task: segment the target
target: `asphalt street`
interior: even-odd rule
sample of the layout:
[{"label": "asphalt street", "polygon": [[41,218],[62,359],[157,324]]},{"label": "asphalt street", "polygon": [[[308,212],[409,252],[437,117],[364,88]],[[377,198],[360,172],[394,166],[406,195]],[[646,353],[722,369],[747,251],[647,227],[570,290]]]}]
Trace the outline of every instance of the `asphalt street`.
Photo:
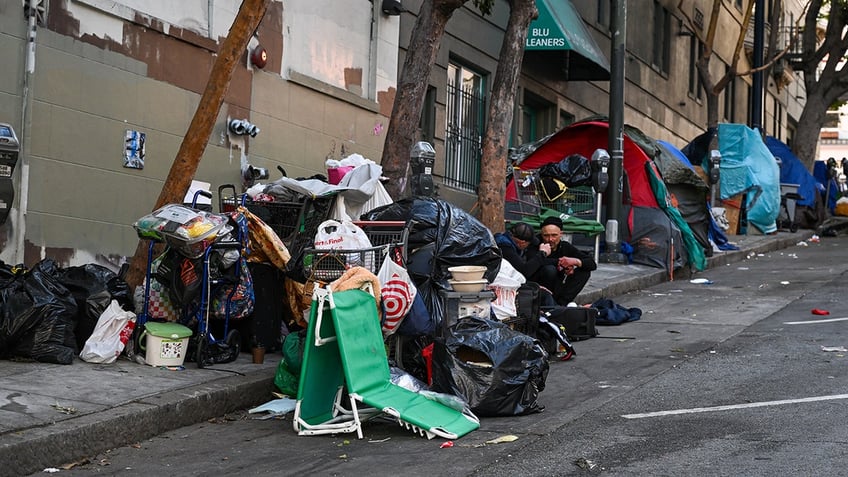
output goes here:
[{"label": "asphalt street", "polygon": [[[225,473],[239,475],[504,475],[768,475],[824,475],[841,473],[848,463],[845,446],[848,436],[842,423],[848,418],[846,375],[848,310],[842,305],[843,285],[848,267],[847,238],[838,237],[758,255],[698,274],[712,283],[700,285],[683,278],[613,298],[619,304],[644,310],[641,321],[600,329],[601,337],[575,343],[579,355],[569,362],[553,362],[546,388],[539,397],[545,412],[526,416],[482,419],[481,428],[446,447],[443,439],[426,440],[384,420],[368,422],[362,441],[351,435],[300,437],[292,429],[291,418],[259,420],[243,411],[171,432],[74,463],[55,462],[63,475],[205,475]],[[516,436],[513,442],[490,443],[503,436]],[[828,316],[812,315],[812,308],[830,311]]]}]

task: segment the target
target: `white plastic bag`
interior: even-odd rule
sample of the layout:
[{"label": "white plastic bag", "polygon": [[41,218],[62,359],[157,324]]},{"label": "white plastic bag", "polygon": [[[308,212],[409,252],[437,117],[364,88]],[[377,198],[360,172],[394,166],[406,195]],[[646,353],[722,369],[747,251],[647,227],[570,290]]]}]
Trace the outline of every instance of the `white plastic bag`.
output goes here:
[{"label": "white plastic bag", "polygon": [[500,269],[494,281],[487,287],[494,291],[496,296],[492,302],[491,307],[497,319],[502,320],[508,319],[517,316],[517,310],[515,302],[518,290],[522,284],[526,282],[526,278],[519,272],[506,260],[502,260]]},{"label": "white plastic bag", "polygon": [[136,315],[132,312],[123,310],[115,299],[110,304],[98,319],[97,323],[91,335],[83,346],[80,357],[84,361],[92,363],[113,363],[121,353],[130,337],[136,321]]},{"label": "white plastic bag", "polygon": [[417,294],[417,290],[405,269],[393,261],[390,257],[386,257],[377,275],[381,288],[381,296],[385,314],[385,318],[382,325],[382,329],[385,336],[390,335],[396,331],[410,310]]},{"label": "white plastic bag", "polygon": [[366,234],[361,228],[349,221],[326,220],[320,224],[317,231],[314,242],[315,249],[331,249],[356,250],[372,248],[372,245]]}]

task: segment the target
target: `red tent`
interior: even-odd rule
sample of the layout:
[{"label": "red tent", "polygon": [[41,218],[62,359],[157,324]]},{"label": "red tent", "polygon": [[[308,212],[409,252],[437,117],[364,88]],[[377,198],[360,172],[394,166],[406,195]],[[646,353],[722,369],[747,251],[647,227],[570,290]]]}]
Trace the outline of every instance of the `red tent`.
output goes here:
[{"label": "red tent", "polygon": [[[672,222],[658,203],[648,175],[648,168],[657,169],[649,156],[636,141],[652,141],[634,128],[634,138],[625,134],[623,138],[623,164],[625,180],[622,197],[624,228],[622,238],[633,247],[633,262],[671,270],[682,266],[688,257],[680,231]],[[586,121],[573,124],[548,137],[545,142],[527,155],[516,167],[523,171],[535,170],[549,163],[556,163],[573,154],[579,154],[590,159],[597,149],[608,149],[609,123],[602,121]],[[505,198],[506,202],[518,202],[518,196],[513,183],[510,179]],[[608,189],[615,185],[610,182]]]},{"label": "red tent", "polygon": [[[558,162],[572,154],[580,154],[589,159],[596,149],[608,149],[608,123],[599,121],[589,121],[574,124],[564,128],[552,136],[541,146],[522,161],[517,167],[523,170],[537,169],[545,164]],[[624,156],[623,165],[629,185],[630,197],[629,205],[658,208],[658,204],[651,188],[645,168],[645,163],[649,161],[649,157],[645,153],[635,142],[625,135],[624,140]],[[511,180],[508,184],[505,201],[516,201],[517,197],[514,185]],[[623,201],[628,204],[627,197],[623,197]]]}]

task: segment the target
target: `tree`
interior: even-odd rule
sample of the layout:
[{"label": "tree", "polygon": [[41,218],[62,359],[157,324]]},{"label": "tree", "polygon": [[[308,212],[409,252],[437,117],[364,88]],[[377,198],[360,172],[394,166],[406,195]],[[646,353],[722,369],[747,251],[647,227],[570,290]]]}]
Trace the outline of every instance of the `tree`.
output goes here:
[{"label": "tree", "polygon": [[[794,140],[794,151],[805,166],[811,171],[816,160],[817,146],[821,129],[825,121],[827,110],[848,92],[848,68],[843,67],[848,49],[848,30],[845,25],[848,20],[848,2],[841,0],[811,0],[808,5],[801,35],[801,53],[795,65],[795,70],[803,72],[803,79],[806,91],[806,102],[799,120]],[[823,41],[818,34],[820,21],[827,21]]]},{"label": "tree", "polygon": [[[182,203],[184,197],[189,188],[207,144],[236,66],[244,54],[249,39],[256,29],[264,16],[270,0],[244,0],[241,5],[227,37],[223,41],[214,63],[205,89],[193,118],[164,184],[153,211],[169,203]],[[129,269],[125,278],[132,290],[141,283],[145,273],[148,246],[141,241],[129,264]]]},{"label": "tree", "polygon": [[[381,162],[385,176],[391,179],[386,185],[386,190],[393,198],[398,199],[406,196],[410,150],[415,138],[422,111],[428,80],[448,21],[456,10],[464,5],[469,0],[424,0],[418,13],[399,78],[391,116],[387,130]],[[474,0],[474,3],[484,15],[490,13],[494,0]]]},{"label": "tree", "polygon": [[478,191],[481,214],[481,222],[494,232],[504,231],[504,200],[506,184],[506,164],[509,133],[513,118],[515,94],[523,60],[525,44],[530,23],[538,16],[535,0],[509,0],[510,16],[500,51],[498,67],[494,79],[488,111],[488,120],[482,144],[481,171],[481,178]]},{"label": "tree", "polygon": [[700,42],[701,50],[696,63],[696,67],[703,90],[706,94],[707,114],[706,129],[717,128],[719,117],[718,107],[720,94],[735,77],[752,73],[752,71],[741,74],[737,72],[739,59],[747,30],[747,26],[750,22],[755,0],[749,0],[737,37],[737,41],[732,56],[731,63],[725,74],[716,80],[710,70],[710,64],[714,51],[715,39],[717,34],[722,3],[722,0],[713,0],[712,8],[707,29],[706,36],[702,34],[699,29],[695,27],[694,22],[684,7],[684,0],[679,0],[678,9],[686,20],[690,30]]}]

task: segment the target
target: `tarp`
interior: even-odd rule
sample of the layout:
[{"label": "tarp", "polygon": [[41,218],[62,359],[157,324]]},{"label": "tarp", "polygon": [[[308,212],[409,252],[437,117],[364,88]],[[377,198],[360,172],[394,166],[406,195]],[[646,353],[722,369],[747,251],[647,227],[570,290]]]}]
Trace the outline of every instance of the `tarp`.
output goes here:
[{"label": "tarp", "polygon": [[669,192],[676,198],[676,205],[682,216],[688,224],[697,241],[708,251],[712,247],[709,240],[709,230],[712,220],[712,216],[708,209],[709,186],[694,170],[688,159],[681,151],[667,141],[657,140],[661,153],[654,159]]},{"label": "tarp", "polygon": [[720,172],[720,197],[725,200],[744,192],[748,224],[755,226],[761,233],[768,234],[777,230],[776,221],[780,208],[780,172],[777,162],[762,140],[758,132],[742,124],[731,124],[721,123],[718,128],[718,142],[721,155]]},{"label": "tarp", "polygon": [[820,184],[810,172],[792,152],[790,148],[783,142],[771,136],[766,136],[766,146],[776,159],[780,159],[780,183],[797,184],[798,188],[797,193],[802,197],[796,201],[796,205],[810,207],[814,207]]},{"label": "tarp", "polygon": [[687,251],[689,256],[689,261],[696,270],[701,271],[705,270],[707,264],[703,246],[697,241],[688,224],[678,209],[673,205],[666,187],[658,170],[651,163],[647,163],[646,168],[651,184],[660,206],[680,230]]}]

